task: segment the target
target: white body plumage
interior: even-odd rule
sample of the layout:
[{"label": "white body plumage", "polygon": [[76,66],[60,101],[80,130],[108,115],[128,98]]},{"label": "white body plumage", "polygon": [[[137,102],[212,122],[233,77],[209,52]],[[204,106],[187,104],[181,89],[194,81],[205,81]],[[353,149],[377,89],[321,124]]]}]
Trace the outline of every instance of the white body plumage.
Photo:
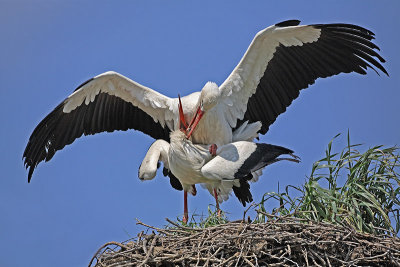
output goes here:
[{"label": "white body plumage", "polygon": [[[165,164],[179,181],[185,191],[192,193],[192,185],[201,184],[213,195],[213,190],[217,189],[218,201],[221,202],[228,199],[233,187],[239,188],[241,178],[243,182],[252,181],[257,181],[262,172],[262,168],[271,163],[277,161],[277,157],[282,154],[291,154],[292,151],[279,147],[270,145],[266,148],[261,146],[266,144],[258,144],[251,142],[257,135],[257,131],[262,127],[260,123],[249,124],[246,122],[234,132],[233,138],[246,141],[237,141],[218,147],[215,157],[210,154],[208,145],[193,144],[182,131],[175,131],[170,134],[170,143],[160,140],[155,141],[149,149],[139,170],[139,178],[142,180],[154,179],[157,168],[157,158]],[[282,149],[277,153],[270,151],[276,148]],[[265,156],[270,153],[273,153],[268,157]]]}]

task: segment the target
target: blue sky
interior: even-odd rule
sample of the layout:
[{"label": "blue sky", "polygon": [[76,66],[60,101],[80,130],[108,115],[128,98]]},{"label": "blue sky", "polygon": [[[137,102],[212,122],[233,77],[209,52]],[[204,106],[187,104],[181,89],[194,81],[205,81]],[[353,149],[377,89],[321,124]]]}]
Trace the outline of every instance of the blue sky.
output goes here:
[{"label": "blue sky", "polygon": [[[300,19],[303,24],[343,22],[361,25],[376,33],[376,43],[381,49],[390,77],[380,76],[371,71],[365,76],[351,74],[320,80],[300,95],[283,115],[279,117],[261,141],[288,147],[303,159],[301,163],[281,162],[267,168],[258,183],[252,185],[253,199],[259,201],[265,192],[277,190],[278,181],[282,188],[289,184],[300,186],[309,174],[313,162],[323,157],[324,149],[332,137],[349,129],[353,142],[365,144],[365,148],[380,144],[390,146],[399,144],[400,126],[398,121],[400,92],[399,88],[400,54],[398,50],[400,39],[399,1],[197,1],[22,1],[0,0],[0,119],[2,127],[0,134],[1,149],[0,210],[0,266],[86,266],[96,250],[107,241],[124,241],[145,228],[135,225],[135,217],[150,225],[164,226],[166,217],[174,219],[183,213],[183,193],[173,190],[161,173],[152,181],[140,182],[137,176],[138,167],[153,139],[137,131],[118,132],[80,138],[57,154],[50,162],[40,164],[29,185],[21,158],[28,139],[35,126],[79,84],[91,77],[109,70],[114,70],[140,83],[173,97],[199,90],[209,80],[220,84],[235,67],[255,34],[265,27],[287,19]],[[198,214],[207,213],[207,205],[215,203],[210,195],[200,188],[197,197],[189,197],[189,210]],[[221,206],[233,220],[241,217],[244,209],[233,196]],[[333,146],[338,150],[346,143],[344,135]]]}]

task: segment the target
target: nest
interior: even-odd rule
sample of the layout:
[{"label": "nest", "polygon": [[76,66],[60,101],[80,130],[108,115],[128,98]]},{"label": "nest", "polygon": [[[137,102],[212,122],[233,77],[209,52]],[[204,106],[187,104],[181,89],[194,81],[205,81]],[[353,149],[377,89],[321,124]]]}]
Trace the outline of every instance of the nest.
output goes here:
[{"label": "nest", "polygon": [[142,231],[137,237],[122,243],[110,242],[102,246],[93,257],[89,266],[202,266],[364,266],[400,266],[400,238],[383,235],[377,236],[359,233],[349,228],[325,223],[318,223],[292,218],[284,218],[280,217],[265,223],[253,224],[240,221],[232,222],[202,229],[193,229],[178,225],[168,220],[175,227],[165,229],[161,229],[147,225],[139,221],[138,223],[148,228],[147,233]]}]

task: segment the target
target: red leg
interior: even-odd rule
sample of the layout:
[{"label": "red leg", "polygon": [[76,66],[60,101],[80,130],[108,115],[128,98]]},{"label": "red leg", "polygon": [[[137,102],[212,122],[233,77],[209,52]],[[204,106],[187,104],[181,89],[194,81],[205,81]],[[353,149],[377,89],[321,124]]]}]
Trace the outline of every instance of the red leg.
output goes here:
[{"label": "red leg", "polygon": [[221,211],[219,207],[218,196],[217,191],[214,187],[214,195],[216,202],[216,206],[218,214],[219,217],[221,215]]},{"label": "red leg", "polygon": [[216,144],[212,144],[211,146],[210,144],[209,151],[212,156],[216,156],[217,146]]},{"label": "red leg", "polygon": [[187,199],[187,191],[184,191],[184,211],[183,220],[182,218],[183,223],[187,224],[188,220],[188,214]]}]

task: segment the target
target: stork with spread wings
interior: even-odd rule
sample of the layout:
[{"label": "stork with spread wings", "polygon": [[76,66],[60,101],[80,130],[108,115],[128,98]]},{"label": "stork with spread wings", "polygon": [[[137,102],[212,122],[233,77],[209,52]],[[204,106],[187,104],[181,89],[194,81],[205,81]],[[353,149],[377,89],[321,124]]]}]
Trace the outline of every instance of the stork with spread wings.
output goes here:
[{"label": "stork with spread wings", "polygon": [[[388,74],[381,64],[386,61],[376,52],[380,49],[372,41],[375,35],[370,31],[359,26],[347,24],[327,24],[299,25],[299,20],[290,20],[273,25],[257,33],[238,65],[220,86],[209,81],[201,91],[182,97],[182,105],[188,118],[203,116],[191,136],[192,143],[224,145],[233,142],[233,132],[245,123],[261,122],[259,134],[265,134],[270,126],[276,119],[298,96],[301,90],[314,83],[317,78],[323,78],[342,73],[356,72],[365,75],[368,68]],[[33,172],[40,162],[50,160],[56,152],[83,135],[92,135],[100,132],[132,129],[141,131],[156,139],[170,140],[170,132],[179,129],[180,123],[177,98],[170,98],[117,73],[111,71],[99,75],[82,84],[39,123],[30,137],[23,155],[25,167],[29,169],[27,181],[31,180]]]}]

